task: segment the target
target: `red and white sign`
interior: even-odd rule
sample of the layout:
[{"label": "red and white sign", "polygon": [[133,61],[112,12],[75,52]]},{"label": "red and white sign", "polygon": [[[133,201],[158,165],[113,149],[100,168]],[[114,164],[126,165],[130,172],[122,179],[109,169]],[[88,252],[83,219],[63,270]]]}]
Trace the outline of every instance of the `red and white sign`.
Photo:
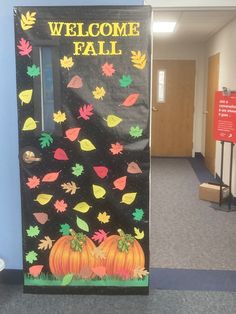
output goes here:
[{"label": "red and white sign", "polygon": [[232,92],[229,96],[224,96],[222,92],[223,91],[217,91],[215,95],[214,116],[214,139],[217,140],[222,141],[226,141],[236,143],[236,92]]}]

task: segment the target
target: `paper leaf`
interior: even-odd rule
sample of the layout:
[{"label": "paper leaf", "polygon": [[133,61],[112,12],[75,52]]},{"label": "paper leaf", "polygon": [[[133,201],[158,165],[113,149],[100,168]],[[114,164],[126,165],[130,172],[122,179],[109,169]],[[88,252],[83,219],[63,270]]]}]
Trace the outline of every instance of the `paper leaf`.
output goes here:
[{"label": "paper leaf", "polygon": [[87,139],[82,139],[84,140],[79,141],[81,150],[86,151],[92,151],[96,149],[96,148],[91,141]]},{"label": "paper leaf", "polygon": [[62,68],[66,68],[68,71],[74,64],[72,57],[70,57],[64,56],[61,60],[60,58],[60,63]]},{"label": "paper leaf", "polygon": [[132,212],[133,218],[135,221],[141,221],[143,219],[144,213],[143,209],[142,208],[138,209],[137,207],[133,213]]},{"label": "paper leaf", "polygon": [[40,224],[44,224],[49,220],[48,218],[48,214],[43,212],[38,212],[40,213],[33,213],[34,216],[38,223],[39,222]]},{"label": "paper leaf", "polygon": [[69,159],[65,151],[61,148],[57,148],[55,152],[54,153],[54,158],[57,160],[62,160],[64,161],[69,160]]},{"label": "paper leaf", "polygon": [[84,169],[83,165],[76,163],[74,167],[72,167],[72,174],[73,174],[77,177],[83,174],[84,170]]},{"label": "paper leaf", "polygon": [[61,185],[62,189],[65,190],[65,193],[70,193],[72,195],[76,193],[77,189],[79,189],[79,187],[77,187],[75,182],[71,181],[72,182],[65,183]]},{"label": "paper leaf", "polygon": [[131,174],[137,174],[142,173],[142,171],[138,165],[137,163],[133,162],[132,162],[128,164],[127,172]]},{"label": "paper leaf", "polygon": [[85,266],[81,268],[79,275],[80,278],[85,279],[90,279],[92,277],[93,273],[90,267]]},{"label": "paper leaf", "polygon": [[38,67],[34,64],[31,66],[27,66],[27,74],[31,77],[33,78],[39,76],[40,74],[40,68]]},{"label": "paper leaf", "polygon": [[57,213],[60,212],[65,212],[68,206],[67,203],[66,204],[64,200],[58,200],[54,203],[54,207],[57,211]]},{"label": "paper leaf", "polygon": [[89,104],[87,105],[85,104],[84,106],[79,109],[80,116],[77,117],[80,118],[80,117],[84,119],[85,120],[89,120],[92,115],[94,114],[93,111],[93,105]]},{"label": "paper leaf", "polygon": [[78,217],[77,217],[76,221],[77,225],[80,229],[84,231],[89,232],[89,227],[87,223],[83,220]]},{"label": "paper leaf", "polygon": [[73,278],[74,275],[72,274],[68,274],[64,276],[62,281],[61,286],[67,286],[72,282]]},{"label": "paper leaf", "polygon": [[108,77],[111,77],[115,72],[115,70],[113,64],[110,64],[106,62],[106,63],[101,66],[102,70],[102,74]]},{"label": "paper leaf", "polygon": [[37,256],[39,255],[34,251],[30,251],[27,253],[26,254],[25,258],[28,263],[33,264],[33,262],[38,260]]},{"label": "paper leaf", "polygon": [[24,38],[21,38],[18,45],[17,46],[19,50],[19,54],[22,56],[28,55],[26,56],[30,57],[30,55],[29,55],[32,50],[32,45],[30,45],[30,42],[25,40]]},{"label": "paper leaf", "polygon": [[31,189],[33,189],[39,187],[40,183],[40,179],[38,177],[34,176],[30,178],[28,178],[28,182],[25,184]]},{"label": "paper leaf", "polygon": [[96,173],[99,177],[103,179],[103,178],[107,177],[108,172],[108,168],[104,166],[94,166],[93,168]]},{"label": "paper leaf", "polygon": [[112,144],[111,143],[111,148],[109,149],[112,153],[114,155],[122,154],[123,150],[123,145],[121,145],[121,144],[117,142],[118,143]]},{"label": "paper leaf", "polygon": [[22,131],[29,131],[33,130],[37,128],[36,121],[31,117],[30,117],[26,119],[23,125]]},{"label": "paper leaf", "polygon": [[19,97],[21,101],[21,105],[23,105],[25,102],[25,104],[29,104],[32,98],[33,90],[31,89],[27,90],[25,90],[20,93],[19,96]]},{"label": "paper leaf", "polygon": [[32,227],[34,226],[30,226],[29,229],[26,230],[27,234],[27,236],[31,237],[35,237],[39,235],[40,231],[38,227],[39,226]]},{"label": "paper leaf", "polygon": [[21,26],[23,30],[27,30],[31,29],[34,25],[36,21],[35,14],[36,16],[36,12],[33,12],[27,11],[26,15],[21,14],[21,18],[20,23],[21,21]]},{"label": "paper leaf", "polygon": [[134,226],[135,238],[139,240],[140,240],[144,238],[144,231],[140,231],[140,229],[135,227]]},{"label": "paper leaf", "polygon": [[128,87],[133,81],[130,75],[126,76],[127,75],[122,75],[122,77],[119,81],[121,87]]},{"label": "paper leaf", "polygon": [[134,269],[133,278],[142,279],[148,275],[150,273],[143,267],[138,267]]},{"label": "paper leaf", "polygon": [[40,145],[42,149],[46,147],[50,147],[50,146],[53,142],[53,140],[52,136],[48,133],[44,132],[40,135],[42,136],[39,138]]},{"label": "paper leaf", "polygon": [[110,215],[109,215],[105,212],[102,213],[100,212],[97,217],[98,220],[102,223],[108,223],[110,220]]},{"label": "paper leaf", "polygon": [[56,123],[60,123],[60,124],[66,120],[67,118],[66,119],[66,115],[63,111],[62,113],[60,110],[56,113],[53,113],[53,119]]},{"label": "paper leaf", "polygon": [[147,60],[146,57],[146,53],[142,54],[141,51],[131,51],[132,54],[131,59],[132,62],[134,67],[136,67],[136,68],[141,70],[145,68]]},{"label": "paper leaf", "polygon": [[123,203],[129,205],[133,203],[136,197],[137,193],[135,192],[133,193],[127,193],[122,196],[122,200],[121,203]]},{"label": "paper leaf", "polygon": [[110,127],[114,127],[118,125],[118,124],[122,122],[122,119],[115,115],[109,115],[108,114],[107,119],[103,119],[107,122],[107,126]]},{"label": "paper leaf", "polygon": [[92,237],[92,240],[97,241],[99,244],[103,242],[107,237],[108,233],[107,234],[104,230],[100,229],[97,231],[96,231]]},{"label": "paper leaf", "polygon": [[126,185],[127,176],[122,176],[124,177],[121,177],[117,179],[113,182],[113,184],[115,188],[116,189],[121,190],[125,190],[123,189],[127,186]]},{"label": "paper leaf", "polygon": [[81,78],[77,75],[73,76],[69,83],[68,82],[67,88],[79,88],[83,87],[83,82]]},{"label": "paper leaf", "polygon": [[131,127],[129,133],[133,138],[138,138],[142,136],[143,130],[144,129],[142,129],[138,126],[134,127]]},{"label": "paper leaf", "polygon": [[123,106],[128,107],[133,106],[136,102],[140,95],[141,94],[135,93],[130,95],[124,100],[124,102],[122,104]]},{"label": "paper leaf", "polygon": [[45,236],[44,239],[41,239],[39,244],[38,247],[39,250],[44,250],[51,249],[53,244],[53,240],[50,240],[52,239],[48,236]]},{"label": "paper leaf", "polygon": [[49,194],[39,194],[36,199],[35,202],[36,200],[39,204],[43,205],[46,205],[52,198],[53,196]]},{"label": "paper leaf", "polygon": [[59,175],[61,171],[57,172],[55,172],[49,173],[44,176],[42,180],[42,182],[53,182],[57,180]]},{"label": "paper leaf", "polygon": [[70,235],[70,230],[71,228],[69,224],[65,223],[66,224],[62,224],[60,225],[61,229],[59,230],[62,234],[63,235]]},{"label": "paper leaf", "polygon": [[75,141],[77,138],[81,129],[82,128],[71,128],[67,130],[66,129],[65,135],[66,133],[66,138],[70,140],[71,141]]},{"label": "paper leaf", "polygon": [[96,266],[98,267],[93,267],[92,270],[95,275],[101,278],[103,278],[106,274],[106,268],[103,266]]},{"label": "paper leaf", "polygon": [[85,202],[81,202],[77,204],[73,209],[76,211],[83,213],[87,213],[92,206],[88,205],[89,204]]},{"label": "paper leaf", "polygon": [[41,273],[44,266],[45,265],[33,265],[35,266],[31,266],[29,269],[29,274],[35,278],[37,278]]},{"label": "paper leaf", "polygon": [[104,198],[105,194],[106,194],[106,190],[102,187],[98,185],[92,185],[93,191],[93,193],[96,199]]},{"label": "paper leaf", "polygon": [[92,250],[91,255],[95,257],[95,259],[106,259],[106,255],[103,250],[99,247],[96,247]]},{"label": "paper leaf", "polygon": [[106,92],[104,88],[102,87],[96,87],[96,89],[92,92],[95,99],[100,100],[98,99],[103,99],[104,95],[105,97]]}]

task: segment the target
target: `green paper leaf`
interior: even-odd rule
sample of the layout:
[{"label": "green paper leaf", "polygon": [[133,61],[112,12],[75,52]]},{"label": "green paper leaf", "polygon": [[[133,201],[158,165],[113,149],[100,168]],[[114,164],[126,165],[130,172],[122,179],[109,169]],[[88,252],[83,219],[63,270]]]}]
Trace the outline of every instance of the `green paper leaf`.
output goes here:
[{"label": "green paper leaf", "polygon": [[72,280],[74,275],[72,274],[68,274],[64,276],[62,281],[61,286],[66,286],[70,284]]},{"label": "green paper leaf", "polygon": [[31,77],[36,77],[40,75],[40,68],[38,67],[34,64],[30,67],[29,65],[27,68],[27,74]]},{"label": "green paper leaf", "polygon": [[132,213],[133,217],[134,220],[137,221],[141,221],[143,219],[144,213],[143,209],[139,208],[141,209],[136,208],[134,212]]},{"label": "green paper leaf", "polygon": [[119,81],[121,87],[128,87],[133,81],[130,75],[126,76],[127,75],[123,75],[121,79]]},{"label": "green paper leaf", "polygon": [[32,227],[34,226],[30,226],[29,229],[26,230],[27,234],[27,236],[32,237],[37,237],[35,236],[39,235],[40,231],[38,227],[39,226]]},{"label": "green paper leaf", "polygon": [[31,251],[27,253],[25,257],[27,262],[31,264],[33,264],[33,262],[38,260],[37,256],[39,255],[34,251]]},{"label": "green paper leaf", "polygon": [[131,127],[129,133],[133,138],[137,138],[142,136],[143,129],[142,129],[138,126],[134,127]]},{"label": "green paper leaf", "polygon": [[46,147],[48,147],[53,143],[53,139],[51,135],[49,133],[43,132],[42,134],[41,132],[41,137],[39,139],[40,145],[42,149]]},{"label": "green paper leaf", "polygon": [[89,232],[89,227],[87,223],[83,220],[78,217],[77,218],[76,222],[78,227],[82,230],[88,232]]},{"label": "green paper leaf", "polygon": [[83,173],[84,169],[83,165],[79,164],[75,164],[74,168],[73,166],[72,169],[72,174],[73,174],[78,177],[79,176]]},{"label": "green paper leaf", "polygon": [[63,235],[70,235],[70,230],[71,228],[69,224],[65,223],[66,224],[62,224],[60,225],[61,229],[59,230],[62,234]]}]

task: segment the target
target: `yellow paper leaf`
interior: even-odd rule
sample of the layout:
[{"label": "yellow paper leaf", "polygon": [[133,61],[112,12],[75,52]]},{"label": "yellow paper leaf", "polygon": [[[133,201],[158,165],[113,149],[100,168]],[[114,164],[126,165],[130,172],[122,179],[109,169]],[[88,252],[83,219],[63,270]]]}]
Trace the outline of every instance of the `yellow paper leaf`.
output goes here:
[{"label": "yellow paper leaf", "polygon": [[26,15],[21,14],[21,26],[23,30],[27,30],[32,28],[36,21],[35,14],[36,16],[36,12],[32,12],[28,11],[26,14]]},{"label": "yellow paper leaf", "polygon": [[97,217],[100,222],[103,223],[108,223],[110,219],[110,215],[109,215],[105,212],[102,213],[100,212]]},{"label": "yellow paper leaf", "polygon": [[122,119],[117,116],[113,115],[109,115],[108,114],[107,119],[103,119],[107,122],[108,127],[114,127],[118,125],[118,124],[122,122]]},{"label": "yellow paper leaf", "polygon": [[22,130],[25,131],[29,131],[33,130],[37,128],[36,121],[31,117],[29,117],[29,119],[28,117],[24,123]]},{"label": "yellow paper leaf", "polygon": [[147,60],[145,52],[142,56],[142,54],[141,51],[136,51],[138,52],[132,51],[131,50],[132,57],[131,55],[131,60],[133,64],[133,66],[141,70],[145,68]]},{"label": "yellow paper leaf", "polygon": [[77,204],[73,209],[76,211],[83,213],[87,213],[91,207],[90,205],[89,205],[85,202],[81,202]]},{"label": "yellow paper leaf", "polygon": [[135,192],[133,193],[127,193],[122,196],[122,200],[121,203],[124,203],[129,205],[133,203],[136,197],[137,193]]},{"label": "yellow paper leaf", "polygon": [[104,95],[105,97],[106,92],[104,88],[102,87],[96,87],[96,89],[92,92],[95,99],[100,100],[98,99],[103,99]]},{"label": "yellow paper leaf", "polygon": [[66,114],[60,111],[56,112],[58,113],[53,113],[53,120],[57,123],[61,123],[65,121],[66,119]]},{"label": "yellow paper leaf", "polygon": [[81,149],[84,151],[91,151],[96,149],[96,147],[92,144],[90,140],[86,139],[82,139],[84,140],[79,141]]},{"label": "yellow paper leaf", "polygon": [[103,187],[96,185],[91,186],[93,187],[93,193],[96,199],[99,199],[104,197],[106,193],[106,191]]},{"label": "yellow paper leaf", "polygon": [[144,238],[144,231],[140,231],[140,229],[135,227],[134,226],[135,238],[139,240],[140,240]]},{"label": "yellow paper leaf", "polygon": [[72,57],[68,57],[64,56],[63,59],[60,59],[60,63],[62,68],[65,68],[69,70],[74,64]]},{"label": "yellow paper leaf", "polygon": [[39,204],[44,205],[46,204],[51,200],[52,196],[53,195],[47,194],[39,194],[36,199],[35,202],[36,200]]},{"label": "yellow paper leaf", "polygon": [[22,106],[25,102],[25,104],[29,104],[32,98],[33,91],[31,88],[30,90],[26,90],[22,91],[19,95],[20,101],[21,99],[21,101]]}]

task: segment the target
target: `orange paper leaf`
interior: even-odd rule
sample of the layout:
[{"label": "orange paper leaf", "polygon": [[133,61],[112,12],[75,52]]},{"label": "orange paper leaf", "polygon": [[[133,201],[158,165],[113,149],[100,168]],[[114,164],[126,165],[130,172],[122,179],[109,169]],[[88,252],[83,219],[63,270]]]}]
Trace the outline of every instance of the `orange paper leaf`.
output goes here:
[{"label": "orange paper leaf", "polygon": [[127,176],[122,176],[124,177],[121,177],[117,179],[113,182],[115,189],[124,190],[124,189],[126,186],[126,184]]},{"label": "orange paper leaf", "polygon": [[121,144],[117,142],[118,143],[112,144],[111,143],[111,148],[109,149],[112,153],[114,155],[122,154],[123,149],[123,145],[121,145]]},{"label": "orange paper leaf", "polygon": [[82,128],[72,128],[67,130],[66,129],[65,135],[66,133],[66,138],[70,140],[71,141],[75,141],[77,138],[81,129]]},{"label": "orange paper leaf", "polygon": [[35,266],[31,266],[29,269],[29,274],[36,278],[37,277],[40,275],[44,266],[45,265],[33,265]]},{"label": "orange paper leaf", "polygon": [[65,212],[68,205],[66,205],[68,204],[63,201],[65,200],[57,200],[54,204],[54,206],[58,213],[59,212]]},{"label": "orange paper leaf", "polygon": [[48,220],[48,215],[47,213],[39,212],[40,213],[35,213],[33,214],[36,220],[41,224],[45,224]]},{"label": "orange paper leaf", "polygon": [[106,62],[105,64],[101,66],[103,74],[102,72],[102,74],[108,77],[111,77],[115,72],[115,68],[114,70],[113,64],[110,64]]},{"label": "orange paper leaf", "polygon": [[42,180],[42,182],[52,182],[56,181],[59,175],[60,171],[59,172],[55,172],[49,173],[44,176]]},{"label": "orange paper leaf", "polygon": [[133,162],[132,162],[128,164],[127,172],[133,174],[137,174],[142,173],[142,171],[138,165],[137,163]]},{"label": "orange paper leaf", "polygon": [[132,94],[127,97],[122,104],[123,105],[127,107],[133,106],[136,102],[140,94],[136,93],[137,94]]},{"label": "orange paper leaf", "polygon": [[32,189],[36,188],[38,187],[40,183],[40,179],[35,176],[34,176],[30,178],[28,178],[28,182],[26,183],[29,188]]},{"label": "orange paper leaf", "polygon": [[97,266],[99,267],[93,267],[92,270],[93,271],[95,275],[100,276],[98,277],[103,278],[106,274],[106,268],[102,266]]},{"label": "orange paper leaf", "polygon": [[77,75],[75,75],[70,81],[67,86],[69,88],[81,88],[83,86],[83,82],[81,78]]}]

